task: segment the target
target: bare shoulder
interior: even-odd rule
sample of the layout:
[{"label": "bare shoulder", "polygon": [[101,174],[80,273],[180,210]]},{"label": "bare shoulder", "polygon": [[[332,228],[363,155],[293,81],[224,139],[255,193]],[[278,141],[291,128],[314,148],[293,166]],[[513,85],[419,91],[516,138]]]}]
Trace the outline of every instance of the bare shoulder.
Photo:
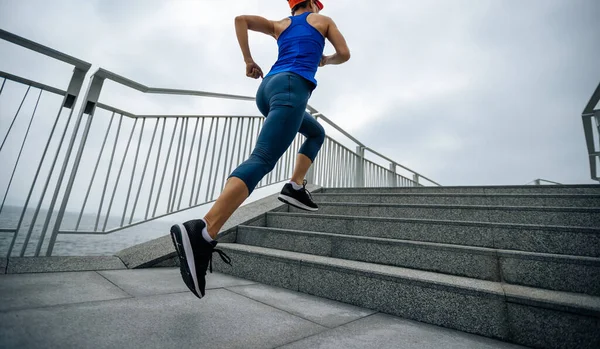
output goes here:
[{"label": "bare shoulder", "polygon": [[272,21],[274,25],[275,33],[275,38],[277,39],[281,34],[291,23],[291,18],[287,17],[280,20],[278,20]]},{"label": "bare shoulder", "polygon": [[323,15],[315,13],[311,13],[307,18],[307,22],[318,30],[322,35],[326,37],[330,24],[334,22],[333,21],[330,17]]},{"label": "bare shoulder", "polygon": [[315,13],[313,13],[309,15],[307,19],[309,22],[313,21],[317,23],[324,23],[322,24],[329,23],[333,23],[333,21],[330,17],[323,15]]}]

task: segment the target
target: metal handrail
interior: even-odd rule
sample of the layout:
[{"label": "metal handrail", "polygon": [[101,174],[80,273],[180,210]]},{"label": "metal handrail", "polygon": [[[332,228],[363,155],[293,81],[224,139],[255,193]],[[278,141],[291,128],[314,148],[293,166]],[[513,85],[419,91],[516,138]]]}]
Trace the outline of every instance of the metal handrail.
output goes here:
[{"label": "metal handrail", "polygon": [[327,122],[328,124],[348,138],[355,142],[358,146],[363,147],[365,147],[365,145],[333,122],[333,121],[329,120],[326,116],[316,110],[316,109],[309,105],[307,105],[307,108],[310,112],[312,116],[316,118],[320,118]]},{"label": "metal handrail", "polygon": [[101,68],[100,67],[94,75],[97,77],[102,78],[116,82],[144,93],[157,94],[169,94],[180,95],[199,96],[216,98],[233,99],[239,100],[254,101],[255,97],[218,93],[209,92],[194,90],[160,88],[150,87],[137,82]]},{"label": "metal handrail", "polygon": [[596,126],[600,135],[600,109],[594,109],[600,101],[600,84],[599,84],[590,98],[582,113],[582,120],[588,153],[590,168],[590,174],[592,179],[600,181],[600,176],[597,169],[596,160],[600,155],[600,139],[598,140],[599,146],[599,150],[597,150],[594,141],[593,127]]},{"label": "metal handrail", "polygon": [[2,71],[0,71],[0,78],[4,78],[12,81],[44,90],[58,95],[64,96],[67,92],[64,90],[57,88],[28,79],[24,78]]},{"label": "metal handrail", "polygon": [[87,62],[63,53],[54,49],[40,44],[4,30],[0,29],[0,39],[7,41],[47,56],[74,66],[82,70],[87,71],[91,68],[91,64]]},{"label": "metal handrail", "polygon": [[[93,75],[119,83],[144,93],[161,94],[168,94],[198,96],[218,98],[244,100],[249,101],[254,101],[255,97],[210,92],[193,90],[162,88],[150,87],[112,72],[101,68]],[[320,118],[332,127],[354,142],[359,146],[396,166],[408,171],[419,178],[424,179],[436,185],[440,186],[442,185],[419,173],[412,170],[368,147],[332,121],[312,106],[308,105],[306,106],[312,116],[316,118]],[[103,104],[102,106],[108,109],[121,113],[122,111],[112,107]],[[131,116],[144,117],[151,117],[149,116],[136,115],[125,112]]]}]

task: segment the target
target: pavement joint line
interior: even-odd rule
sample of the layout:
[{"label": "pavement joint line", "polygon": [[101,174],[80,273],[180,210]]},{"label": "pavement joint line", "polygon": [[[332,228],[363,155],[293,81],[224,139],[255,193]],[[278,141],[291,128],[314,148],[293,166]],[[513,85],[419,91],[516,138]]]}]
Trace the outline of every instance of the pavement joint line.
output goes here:
[{"label": "pavement joint line", "polygon": [[[16,308],[4,310],[0,310],[0,313],[6,313],[22,311],[31,310],[35,310],[53,308],[67,307],[88,304],[93,304],[106,302],[106,303],[125,300],[142,299],[144,298],[157,297],[175,294],[188,294],[189,290],[179,291],[147,295],[133,296],[126,293],[128,297],[115,298],[111,299],[97,300],[68,303],[47,305],[31,307],[26,307]],[[212,290],[223,289],[222,287],[220,288],[210,289]]]},{"label": "pavement joint line", "polygon": [[132,297],[136,297],[125,290],[109,279],[101,273],[99,273],[101,272],[96,270],[94,272],[113,285],[128,295]]},{"label": "pavement joint line", "polygon": [[92,304],[106,302],[135,299],[137,297],[130,296],[126,297],[116,298],[111,299],[97,300],[87,301],[68,303],[56,304],[39,306],[31,307],[23,307],[5,310],[0,310],[0,313],[7,313],[23,311],[32,310],[40,310],[52,308],[68,307],[72,306],[76,306],[86,304]]},{"label": "pavement joint line", "polygon": [[[385,314],[380,312],[376,311],[373,313],[356,319],[351,321],[344,324],[342,324],[333,328],[329,328],[326,330],[304,337],[300,339],[294,340],[276,347],[271,348],[273,349],[278,349],[289,345],[321,334],[338,328],[344,326],[346,326],[357,321],[373,316],[379,314]],[[394,315],[389,315],[392,316]],[[400,318],[403,319],[405,318]]]},{"label": "pavement joint line", "polygon": [[[251,282],[238,285],[221,286],[217,287],[206,287],[206,290],[223,289],[227,289],[227,291],[229,287],[235,287],[248,286],[260,284],[260,283],[248,280]],[[262,284],[265,285],[267,284]],[[231,291],[230,289],[229,291]]]},{"label": "pavement joint line", "polygon": [[[317,323],[315,321],[305,318],[302,316],[295,314],[289,312],[289,311],[277,307],[252,298],[234,291],[228,288],[223,288],[226,290],[233,293],[248,299],[262,304],[267,306],[284,312],[295,317],[297,317],[310,322],[319,326],[323,327],[327,329],[332,329],[336,327],[331,327]],[[239,287],[237,286],[229,286],[232,287]]]}]

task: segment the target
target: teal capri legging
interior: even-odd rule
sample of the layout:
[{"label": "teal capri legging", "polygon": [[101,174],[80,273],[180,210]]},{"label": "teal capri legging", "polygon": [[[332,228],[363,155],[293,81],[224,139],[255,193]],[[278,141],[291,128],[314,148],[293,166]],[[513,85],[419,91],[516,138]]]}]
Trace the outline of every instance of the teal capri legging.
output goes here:
[{"label": "teal capri legging", "polygon": [[247,186],[250,194],[254,189],[261,179],[273,169],[277,162],[289,147],[298,132],[304,135],[306,139],[298,153],[305,154],[313,163],[324,141],[325,135],[323,127],[317,122],[315,118],[306,112],[306,107],[311,94],[315,87],[313,83],[294,73],[288,72],[282,72],[264,78],[257,92],[256,101],[259,110],[266,118],[257,140],[256,145],[249,158],[236,168],[229,177],[236,177],[241,179]]}]

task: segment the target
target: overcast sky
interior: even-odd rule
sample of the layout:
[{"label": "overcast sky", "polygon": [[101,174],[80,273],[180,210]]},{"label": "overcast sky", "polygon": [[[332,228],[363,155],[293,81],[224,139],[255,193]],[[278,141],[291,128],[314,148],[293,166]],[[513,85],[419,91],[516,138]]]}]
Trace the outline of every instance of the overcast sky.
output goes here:
[{"label": "overcast sky", "polygon": [[[353,57],[346,65],[322,67],[317,74],[319,85],[309,103],[368,146],[444,185],[478,185],[525,184],[538,177],[564,183],[591,183],[581,117],[581,112],[600,80],[600,0],[416,0],[408,1],[384,0],[370,1],[324,0],[325,9],[322,13],[333,18],[346,38]],[[30,39],[92,63],[95,69],[101,67],[150,86],[204,90],[253,96],[260,81],[246,78],[241,54],[235,38],[233,19],[238,14],[255,14],[278,20],[290,14],[287,4],[280,0],[155,1],[151,0],[0,0],[0,28]],[[0,69],[28,77],[44,80],[64,88],[69,69],[62,70],[46,60],[39,64],[24,51],[2,42],[0,46]],[[251,50],[256,61],[266,73],[277,58],[276,41],[266,36],[257,34],[250,37]],[[212,112],[221,114],[232,108],[218,100],[209,106]],[[167,109],[194,113],[189,103],[181,107],[170,105]],[[134,103],[126,106],[134,112],[149,112]],[[254,105],[250,103],[246,108],[254,114],[258,113]],[[332,46],[328,45],[325,53],[332,53]]]}]

